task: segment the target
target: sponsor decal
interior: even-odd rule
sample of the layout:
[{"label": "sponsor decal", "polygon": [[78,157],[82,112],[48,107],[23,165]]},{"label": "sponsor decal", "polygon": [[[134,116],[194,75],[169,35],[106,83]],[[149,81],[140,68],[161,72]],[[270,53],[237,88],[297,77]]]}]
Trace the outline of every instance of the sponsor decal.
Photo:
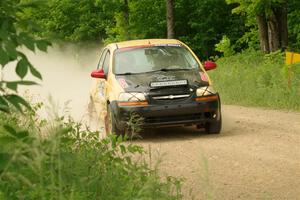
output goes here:
[{"label": "sponsor decal", "polygon": [[128,86],[128,85],[125,79],[123,78],[119,78],[118,80],[120,85],[121,85],[122,88],[127,88]]},{"label": "sponsor decal", "polygon": [[102,81],[101,81],[98,86],[98,90],[99,94],[98,92],[100,98],[103,98],[104,97],[104,93],[105,83]]},{"label": "sponsor decal", "polygon": [[200,72],[200,76],[202,81],[207,82],[208,82],[208,79],[205,73],[204,72]]},{"label": "sponsor decal", "polygon": [[152,46],[168,46],[179,47],[182,45],[178,44],[156,44]]},{"label": "sponsor decal", "polygon": [[187,80],[177,80],[173,81],[169,81],[155,82],[151,82],[150,85],[152,87],[160,87],[173,86],[177,86],[186,85],[188,84]]},{"label": "sponsor decal", "polygon": [[158,81],[168,81],[175,80],[176,77],[173,75],[168,75],[168,76],[160,74],[156,74],[152,76],[153,78],[151,79],[156,79]]}]

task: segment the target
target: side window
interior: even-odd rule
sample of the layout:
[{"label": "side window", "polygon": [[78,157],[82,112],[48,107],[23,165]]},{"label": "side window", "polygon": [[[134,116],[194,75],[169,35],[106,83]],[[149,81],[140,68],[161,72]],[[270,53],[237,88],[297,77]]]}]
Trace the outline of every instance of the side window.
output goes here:
[{"label": "side window", "polygon": [[99,69],[103,67],[104,60],[106,53],[108,50],[106,49],[104,49],[101,54],[100,59],[97,66],[97,69]]},{"label": "side window", "polygon": [[107,75],[109,70],[110,57],[110,53],[108,50],[107,53],[106,53],[103,65],[103,69],[106,75]]}]

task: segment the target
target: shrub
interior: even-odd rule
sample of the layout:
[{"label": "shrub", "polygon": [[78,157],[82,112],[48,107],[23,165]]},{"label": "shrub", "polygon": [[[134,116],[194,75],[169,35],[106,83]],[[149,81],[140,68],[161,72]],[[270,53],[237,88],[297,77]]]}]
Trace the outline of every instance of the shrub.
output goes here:
[{"label": "shrub", "polygon": [[[61,117],[50,123],[43,122],[35,118],[33,112],[21,116],[17,114],[0,114],[0,199],[118,199],[181,199],[180,188],[180,181],[171,177],[164,179],[158,176],[157,171],[149,168],[147,163],[142,159],[145,155],[144,150],[139,146],[123,142],[121,137],[112,136],[100,141],[98,137],[99,133],[83,129],[82,124],[75,123],[71,118],[65,118]],[[42,126],[42,128],[35,127],[38,125]]]}]

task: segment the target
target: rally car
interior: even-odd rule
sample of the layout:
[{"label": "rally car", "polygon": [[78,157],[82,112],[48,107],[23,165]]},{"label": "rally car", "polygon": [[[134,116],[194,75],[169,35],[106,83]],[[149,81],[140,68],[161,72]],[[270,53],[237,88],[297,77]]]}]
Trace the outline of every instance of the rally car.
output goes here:
[{"label": "rally car", "polygon": [[202,64],[197,57],[189,47],[181,41],[173,39],[147,39],[143,40],[135,40],[108,44],[102,51],[97,68],[90,74],[94,79],[90,95],[92,101],[98,116],[104,113],[105,128],[107,133],[124,134],[129,125],[132,115],[139,116],[142,120],[141,128],[150,128],[168,126],[180,126],[195,125],[199,128],[204,128],[207,133],[216,134],[220,133],[222,125],[221,109],[220,98],[218,93],[213,89],[212,84],[206,71],[216,68],[216,64],[211,61],[207,61]]}]

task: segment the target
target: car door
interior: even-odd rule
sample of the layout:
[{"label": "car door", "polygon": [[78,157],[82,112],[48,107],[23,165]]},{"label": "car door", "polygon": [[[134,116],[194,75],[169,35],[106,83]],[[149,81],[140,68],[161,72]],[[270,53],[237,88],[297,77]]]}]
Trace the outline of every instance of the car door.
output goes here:
[{"label": "car door", "polygon": [[[91,95],[96,111],[99,114],[106,110],[106,94],[107,76],[106,79],[98,78],[94,78],[93,81]],[[109,60],[110,54],[108,49],[104,49],[101,54],[97,67],[97,70],[103,69],[104,73],[105,71],[106,76],[108,75],[109,65]]]}]

